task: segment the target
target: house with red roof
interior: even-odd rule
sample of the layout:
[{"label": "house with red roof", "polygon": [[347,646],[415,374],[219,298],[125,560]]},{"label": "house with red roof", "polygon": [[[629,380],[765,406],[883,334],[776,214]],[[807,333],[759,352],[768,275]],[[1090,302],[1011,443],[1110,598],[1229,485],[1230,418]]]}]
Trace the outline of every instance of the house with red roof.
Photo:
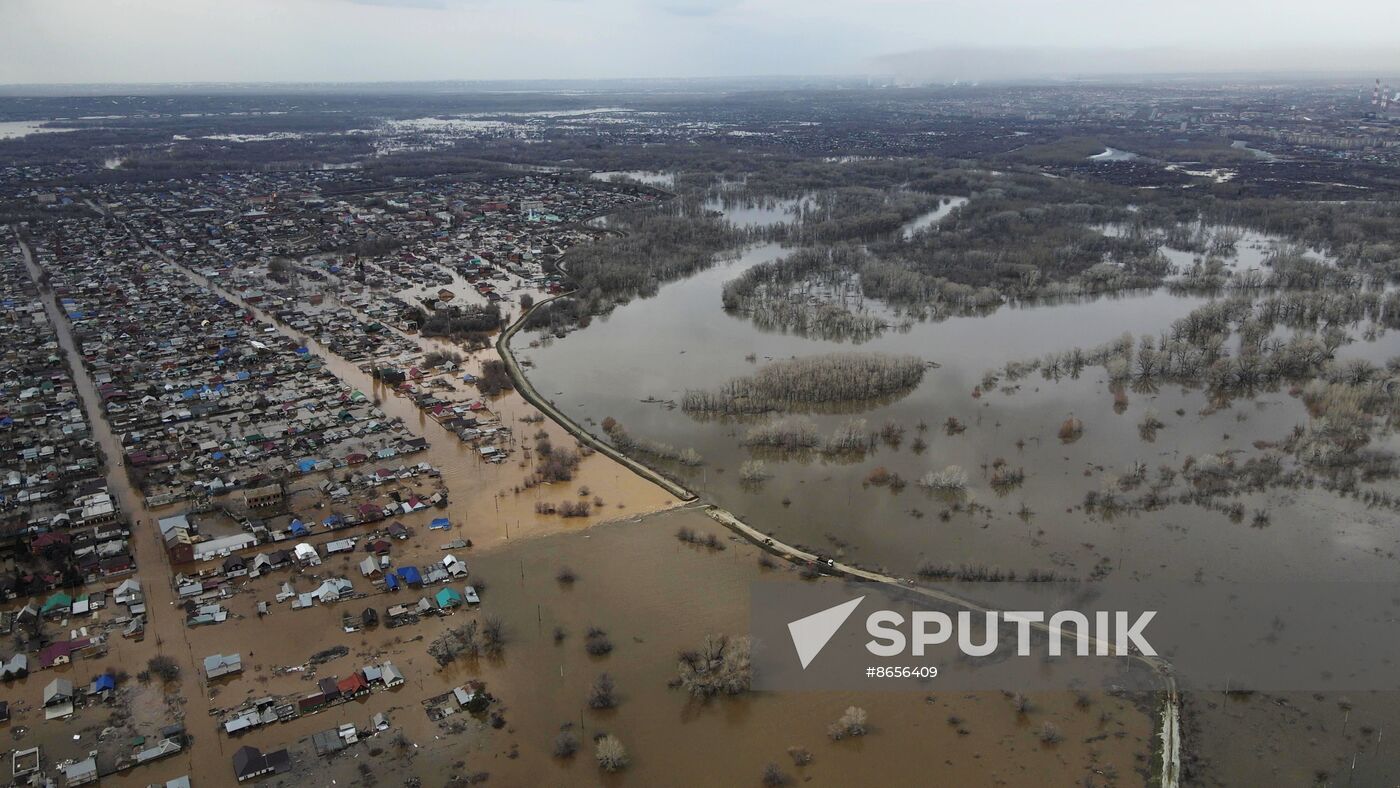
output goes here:
[{"label": "house with red roof", "polygon": [[362,673],[358,670],[337,682],[337,688],[342,698],[347,699],[370,693],[369,684]]}]

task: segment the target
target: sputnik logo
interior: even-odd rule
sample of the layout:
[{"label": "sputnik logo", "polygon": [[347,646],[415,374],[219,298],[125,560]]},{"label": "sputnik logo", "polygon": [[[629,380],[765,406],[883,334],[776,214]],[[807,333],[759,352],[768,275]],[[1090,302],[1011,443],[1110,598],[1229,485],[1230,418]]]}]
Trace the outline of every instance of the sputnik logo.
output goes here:
[{"label": "sputnik logo", "polygon": [[802,667],[804,671],[866,597],[862,596],[788,623],[788,628]]}]

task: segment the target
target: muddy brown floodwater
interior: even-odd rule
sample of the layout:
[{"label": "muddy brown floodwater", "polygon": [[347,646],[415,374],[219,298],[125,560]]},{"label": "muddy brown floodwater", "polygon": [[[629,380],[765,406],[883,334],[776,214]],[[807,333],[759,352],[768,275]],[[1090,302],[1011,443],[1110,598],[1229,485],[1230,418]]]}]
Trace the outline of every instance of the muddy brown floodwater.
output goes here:
[{"label": "muddy brown floodwater", "polygon": [[[1101,368],[1087,369],[1080,377],[1046,380],[1036,373],[974,397],[985,371],[1077,346],[1091,348],[1127,333],[1155,335],[1209,299],[1152,291],[1050,304],[1005,307],[990,315],[914,324],[857,346],[856,350],[915,355],[938,364],[908,396],[839,414],[811,415],[820,436],[857,417],[874,433],[889,421],[904,430],[899,445],[881,444],[862,458],[785,455],[743,447],[743,435],[765,418],[700,419],[675,407],[687,389],[714,389],[773,360],[853,349],[850,344],[761,330],[746,316],[721,310],[720,288],[748,267],[783,255],[781,246],[753,246],[737,259],[663,287],[653,298],[635,300],[559,340],[524,331],[511,343],[518,358],[534,362],[529,378],[559,410],[578,419],[615,417],[635,439],[694,449],[707,461],[701,468],[669,467],[693,489],[782,540],[908,577],[922,564],[985,564],[1023,573],[1036,568],[1083,579],[1104,562],[1117,572],[1185,580],[1196,575],[1258,581],[1302,574],[1317,579],[1380,579],[1394,576],[1400,539],[1386,517],[1358,500],[1316,491],[1285,490],[1240,498],[1248,510],[1270,510],[1273,527],[1263,531],[1234,523],[1222,512],[1183,506],[1107,519],[1088,515],[1081,509],[1087,491],[1099,492],[1140,461],[1155,475],[1160,464],[1178,468],[1189,455],[1254,451],[1254,441],[1278,439],[1310,418],[1302,402],[1285,391],[1265,391],[1217,408],[1203,392],[1170,385],[1115,396]],[[961,466],[971,477],[969,498],[988,508],[973,515],[917,488],[916,479],[950,465]],[[1343,347],[1343,355],[1386,359],[1400,352],[1400,331]],[[999,459],[1026,472],[1024,482],[1006,491],[990,485],[991,464]],[[760,485],[745,483],[736,471],[752,456],[765,459],[771,478]],[[1084,437],[1067,445],[1056,437],[1057,426],[1070,414],[1085,422]],[[1151,409],[1167,423],[1152,442],[1141,439],[1137,425]],[[864,482],[879,467],[909,483],[901,492]],[[956,417],[966,430],[948,435],[943,424]]]},{"label": "muddy brown floodwater", "polygon": [[[144,641],[124,640],[114,630],[108,634],[108,654],[31,677],[6,693],[14,706],[12,729],[28,726],[49,763],[85,757],[110,719],[103,708],[88,708],[66,721],[42,721],[42,690],[53,676],[69,677],[79,687],[108,669],[136,675],[157,653],[173,657],[181,667],[180,680],[165,687],[129,685],[132,731],[150,737],[182,714],[194,740],[185,753],[139,769],[131,780],[165,780],[190,772],[198,785],[230,784],[230,755],[239,745],[218,734],[202,672],[202,657],[215,653],[228,653],[264,642],[312,646],[289,664],[298,664],[320,648],[343,639],[336,610],[334,630],[310,635],[304,623],[285,617],[285,630],[248,613],[250,620],[199,630],[185,628],[183,611],[177,607],[171,580],[173,572],[153,525],[157,518],[183,510],[180,504],[148,510],[141,492],[129,484],[121,465],[122,446],[101,413],[95,389],[75,349],[71,328],[51,298],[44,298],[45,307],[74,373],[75,383],[93,432],[107,460],[106,479],[132,525],[133,548],[149,611]],[[471,539],[479,548],[565,530],[579,530],[606,520],[655,511],[674,505],[671,496],[600,455],[584,457],[572,481],[515,492],[534,468],[522,447],[534,445],[533,434],[543,429],[558,446],[572,445],[573,439],[555,423],[525,424],[518,419],[537,412],[513,392],[490,401],[490,409],[518,435],[510,462],[485,464],[472,446],[464,444],[408,401],[313,341],[310,346],[344,382],[380,399],[385,414],[402,419],[417,434],[427,437],[432,448],[416,457],[440,468],[452,494],[450,507],[403,518],[424,540],[425,560],[441,560],[437,545],[455,539]],[[583,487],[605,503],[588,517],[566,519],[535,514],[535,500],[557,501],[576,498]],[[261,730],[264,750],[296,740],[294,728]],[[451,531],[428,532],[426,520],[445,513],[454,522]],[[26,245],[22,250],[31,275],[37,279],[41,272]],[[196,274],[190,277],[236,302],[240,300]],[[324,718],[300,723],[309,733],[326,727]],[[446,690],[420,677],[419,686],[435,687],[430,695]]]},{"label": "muddy brown floodwater", "polygon": [[[271,616],[258,621],[254,605],[274,592],[281,577],[260,578],[228,605],[245,619],[191,632],[195,653],[211,652],[246,637],[245,674],[219,683],[213,705],[228,708],[251,696],[307,692],[311,682],[299,672],[270,676],[275,667],[300,664],[328,643],[346,643],[353,653],[323,665],[316,677],[343,675],[359,665],[390,659],[407,674],[407,685],[287,723],[257,730],[237,740],[266,750],[344,722],[362,724],[381,710],[419,746],[401,760],[390,747],[371,767],[383,784],[396,784],[409,772],[439,786],[451,776],[489,772],[491,785],[755,785],[770,761],[816,785],[1071,785],[1088,775],[1118,774],[1115,785],[1142,785],[1153,720],[1126,700],[1105,696],[1080,709],[1066,693],[1032,698],[1032,711],[1020,716],[1002,693],[756,693],[699,703],[669,686],[680,650],[696,647],[707,634],[747,632],[749,583],[795,570],[761,568],[758,549],[733,537],[700,511],[683,509],[495,547],[471,556],[471,581],[486,584],[481,607],[395,629],[377,628],[345,636],[340,630],[341,612],[399,600],[393,596],[293,612],[278,604]],[[451,735],[429,721],[420,701],[470,679],[484,680],[507,724],[497,732],[478,724]],[[508,643],[501,658],[463,661],[438,671],[425,646],[442,631],[490,615],[503,619]],[[617,735],[628,749],[633,764],[625,773],[604,779],[594,763],[588,739],[604,731]],[[357,783],[363,748],[271,785],[328,784],[327,777]],[[873,731],[863,738],[831,743],[824,729],[853,704],[868,710]],[[620,705],[602,713],[586,708],[588,688],[601,671],[615,677]],[[585,744],[572,760],[551,758],[552,741],[562,725],[571,725]],[[680,526],[719,536],[726,548],[718,551],[680,543],[673,534]],[[615,649],[605,657],[591,657],[583,647],[590,626],[605,630]],[[441,555],[417,539],[396,560],[408,563]],[[1049,720],[1066,735],[1060,745],[1041,745],[1036,731]],[[815,760],[802,770],[793,766],[786,749],[796,746],[811,750]],[[322,574],[353,573],[348,558],[321,566]],[[573,568],[578,580],[567,586],[554,579],[560,566]],[[221,755],[238,745],[221,737]]]},{"label": "muddy brown floodwater", "polygon": [[[520,419],[543,415],[512,390],[487,400],[488,407],[513,433],[510,460],[494,464],[483,461],[475,447],[460,441],[407,398],[309,337],[306,345],[344,382],[370,396],[388,417],[400,419],[416,434],[429,440],[429,449],[412,457],[416,461],[426,461],[441,471],[450,493],[450,505],[433,516],[447,515],[454,525],[442,541],[461,538],[483,546],[512,539],[574,529],[634,513],[645,513],[674,505],[675,499],[601,454],[584,457],[572,481],[524,488],[524,480],[533,473],[533,458],[525,457],[539,431],[545,431],[554,445],[571,447],[576,441],[559,425],[551,421],[527,424]],[[536,513],[536,501],[555,502],[577,499],[582,488],[588,488],[588,499],[601,498],[604,502],[587,517],[567,518]],[[186,271],[191,278],[277,327],[283,334],[301,339],[298,333],[275,321],[274,317],[200,274]],[[467,367],[496,356],[492,348],[463,355]],[[425,352],[444,347],[435,340],[404,334]],[[458,379],[454,390],[476,392]]]}]

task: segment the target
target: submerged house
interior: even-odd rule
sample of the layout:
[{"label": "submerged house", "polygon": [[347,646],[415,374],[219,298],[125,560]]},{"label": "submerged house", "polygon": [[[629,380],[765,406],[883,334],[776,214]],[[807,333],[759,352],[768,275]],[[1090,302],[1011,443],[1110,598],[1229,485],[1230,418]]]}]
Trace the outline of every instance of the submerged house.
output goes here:
[{"label": "submerged house", "polygon": [[227,675],[242,673],[241,654],[233,654],[227,655],[215,654],[204,658],[204,669],[208,678],[212,679]]}]

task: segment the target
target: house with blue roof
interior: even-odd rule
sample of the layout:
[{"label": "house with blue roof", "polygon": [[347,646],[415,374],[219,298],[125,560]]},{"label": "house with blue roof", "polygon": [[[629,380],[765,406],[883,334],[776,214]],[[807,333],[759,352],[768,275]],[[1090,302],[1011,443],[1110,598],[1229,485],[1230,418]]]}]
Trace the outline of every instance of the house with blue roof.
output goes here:
[{"label": "house with blue roof", "polygon": [[458,607],[462,604],[463,598],[458,592],[449,587],[444,587],[435,594],[435,600],[439,608],[445,609]]}]

